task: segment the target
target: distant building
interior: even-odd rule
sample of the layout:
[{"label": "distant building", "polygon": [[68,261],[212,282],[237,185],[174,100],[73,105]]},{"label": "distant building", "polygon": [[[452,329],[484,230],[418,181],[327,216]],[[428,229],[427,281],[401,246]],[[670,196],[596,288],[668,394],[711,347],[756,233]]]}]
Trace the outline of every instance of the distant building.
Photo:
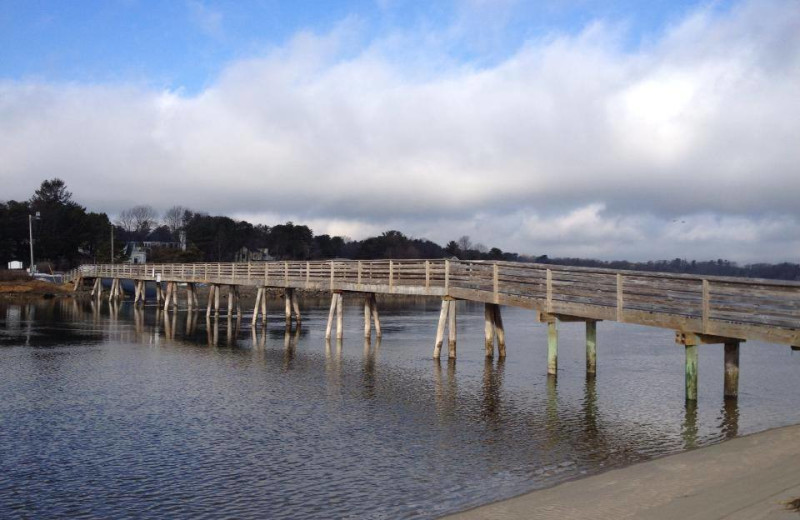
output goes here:
[{"label": "distant building", "polygon": [[185,243],[178,242],[156,241],[148,241],[136,242],[132,241],[125,244],[124,252],[128,257],[127,263],[138,264],[146,264],[148,256],[154,249],[166,248],[164,249],[180,249],[185,251]]},{"label": "distant building", "polygon": [[264,248],[251,250],[246,247],[243,247],[237,251],[234,257],[234,262],[270,261],[275,259],[269,254],[268,248]]}]

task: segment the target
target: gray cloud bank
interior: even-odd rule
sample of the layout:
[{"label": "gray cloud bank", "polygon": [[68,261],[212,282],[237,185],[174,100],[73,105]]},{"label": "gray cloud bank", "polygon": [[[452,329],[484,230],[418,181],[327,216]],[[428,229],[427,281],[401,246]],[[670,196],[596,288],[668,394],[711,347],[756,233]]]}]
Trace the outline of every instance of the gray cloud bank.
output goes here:
[{"label": "gray cloud bank", "polygon": [[309,223],[316,232],[344,233],[355,238],[393,228],[442,242],[467,233],[476,241],[523,253],[632,259],[724,257],[741,261],[800,261],[800,8],[795,0],[743,2],[726,11],[699,9],[652,41],[631,51],[623,44],[625,33],[599,21],[573,35],[560,34],[529,41],[500,62],[485,68],[448,60],[429,34],[393,34],[354,49],[359,25],[345,22],[325,36],[303,33],[260,57],[231,63],[208,88],[193,96],[136,85],[51,84],[25,81],[0,81],[0,199],[26,198],[43,179],[60,175],[85,206],[114,214],[134,204],[148,203],[162,210],[174,204],[271,223],[292,219]]}]

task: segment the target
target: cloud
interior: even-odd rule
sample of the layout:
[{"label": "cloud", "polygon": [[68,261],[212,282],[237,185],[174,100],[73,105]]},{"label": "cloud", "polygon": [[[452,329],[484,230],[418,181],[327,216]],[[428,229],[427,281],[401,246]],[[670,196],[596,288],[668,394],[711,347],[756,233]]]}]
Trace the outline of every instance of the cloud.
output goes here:
[{"label": "cloud", "polygon": [[529,41],[492,65],[454,59],[447,52],[454,42],[439,42],[428,33],[398,32],[362,44],[359,24],[349,19],[326,35],[303,32],[259,57],[232,62],[208,88],[193,96],[137,86],[0,82],[0,172],[4,198],[27,198],[42,179],[61,175],[83,204],[112,213],[141,202],[165,209],[175,203],[211,212],[246,215],[268,224],[287,219],[312,222],[317,232],[343,232],[355,238],[389,227],[443,242],[468,233],[474,241],[515,251],[540,254],[642,259],[673,257],[780,260],[800,257],[796,195],[800,190],[800,9],[789,1],[741,2],[728,10],[700,9],[666,30],[660,38],[633,50],[621,44],[625,35],[618,26],[597,20],[574,34],[556,34]]},{"label": "cloud", "polygon": [[204,3],[198,0],[187,0],[186,4],[188,9],[191,20],[206,35],[216,39],[220,39],[224,36],[223,25],[223,16],[221,12],[211,8]]}]

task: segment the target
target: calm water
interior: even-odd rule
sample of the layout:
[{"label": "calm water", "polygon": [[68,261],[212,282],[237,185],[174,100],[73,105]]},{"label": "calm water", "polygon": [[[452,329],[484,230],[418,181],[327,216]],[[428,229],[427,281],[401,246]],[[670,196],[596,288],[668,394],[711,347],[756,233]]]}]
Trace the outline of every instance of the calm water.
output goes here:
[{"label": "calm water", "polygon": [[306,306],[302,332],[285,335],[282,322],[273,319],[265,335],[260,327],[254,337],[245,318],[240,329],[223,319],[207,328],[204,313],[195,324],[182,311],[166,319],[153,306],[137,312],[128,304],[113,308],[69,301],[23,306],[0,304],[0,517],[297,518],[430,518],[607,469],[773,427],[800,422],[800,353],[781,346],[749,342],[742,345],[740,399],[726,404],[722,394],[722,346],[701,346],[698,407],[686,410],[683,397],[683,353],[670,331],[609,323],[598,325],[598,377],[588,381],[584,375],[583,326],[561,323],[558,382],[546,376],[546,326],[535,323],[533,312],[504,308],[508,348],[506,362],[483,360],[483,308],[479,305],[459,307],[459,358],[456,364],[430,360],[440,303],[433,301],[382,309],[384,337],[380,344],[363,343],[363,306],[346,307],[344,344],[327,347],[323,337],[328,308]]}]

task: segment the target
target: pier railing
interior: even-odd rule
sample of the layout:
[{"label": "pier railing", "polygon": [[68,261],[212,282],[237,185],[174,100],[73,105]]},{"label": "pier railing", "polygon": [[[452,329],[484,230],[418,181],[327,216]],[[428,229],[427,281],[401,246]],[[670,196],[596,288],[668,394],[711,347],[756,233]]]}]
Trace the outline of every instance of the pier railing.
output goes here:
[{"label": "pier railing", "polygon": [[758,279],[700,276],[506,262],[443,260],[374,260],[366,261],[335,260],[331,261],[293,261],[283,262],[83,265],[72,275],[87,278],[118,278],[139,280],[280,287],[327,291],[347,291],[438,296],[529,308],[554,316],[627,322],[732,338],[753,339],[796,345],[800,344],[800,283]]}]

